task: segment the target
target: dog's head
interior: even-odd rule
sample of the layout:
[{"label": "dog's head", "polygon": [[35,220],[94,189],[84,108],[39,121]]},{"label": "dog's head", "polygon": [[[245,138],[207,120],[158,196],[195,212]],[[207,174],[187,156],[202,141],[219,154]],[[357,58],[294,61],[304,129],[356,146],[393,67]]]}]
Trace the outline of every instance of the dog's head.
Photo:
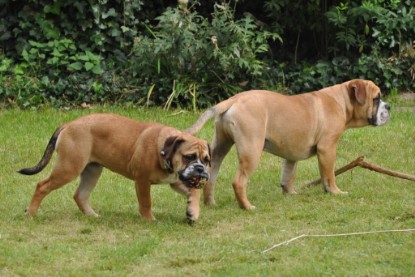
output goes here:
[{"label": "dog's head", "polygon": [[168,137],[160,154],[165,164],[165,168],[171,173],[177,173],[180,180],[189,188],[202,188],[203,186],[209,178],[207,171],[207,167],[210,166],[211,156],[210,148],[207,142],[203,140],[186,133],[182,133],[181,135]]},{"label": "dog's head", "polygon": [[369,124],[375,126],[379,126],[384,124],[389,121],[390,117],[390,106],[386,103],[381,100],[381,92],[379,87],[375,85],[372,81],[357,79],[348,82],[348,88],[351,101],[354,106],[354,117],[353,127],[357,127],[364,126]]}]

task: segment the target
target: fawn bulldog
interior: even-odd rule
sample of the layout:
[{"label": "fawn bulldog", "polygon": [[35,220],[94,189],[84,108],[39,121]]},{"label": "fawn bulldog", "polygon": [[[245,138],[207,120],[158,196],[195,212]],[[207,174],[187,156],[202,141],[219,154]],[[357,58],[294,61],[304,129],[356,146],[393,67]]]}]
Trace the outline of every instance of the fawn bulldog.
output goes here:
[{"label": "fawn bulldog", "polygon": [[20,170],[22,174],[31,175],[40,172],[49,162],[55,149],[57,153],[56,162],[49,177],[39,182],[29,206],[25,212],[29,215],[34,215],[44,197],[51,191],[61,187],[80,175],[80,182],[74,198],[80,210],[88,215],[99,216],[89,205],[89,197],[97,182],[104,167],[135,181],[135,185],[139,206],[139,211],[143,219],[151,220],[155,219],[151,211],[151,205],[150,188],[151,184],[169,183],[173,189],[186,195],[188,199],[187,216],[190,224],[199,217],[199,188],[210,177],[206,171],[210,161],[210,149],[207,142],[173,128],[154,123],[146,123],[111,114],[94,114],[81,117],[63,125],[56,130],[49,142],[42,158],[36,166]]},{"label": "fawn bulldog", "polygon": [[287,96],[273,92],[261,90],[254,90],[240,93],[216,105],[203,113],[197,122],[185,131],[193,134],[200,130],[207,120],[216,116],[215,131],[212,146],[212,161],[209,181],[204,188],[204,200],[206,204],[215,204],[213,192],[220,165],[233,144],[235,144],[239,161],[239,168],[232,183],[236,198],[241,208],[248,209],[256,208],[249,202],[246,193],[248,179],[255,169],[260,159],[263,150],[284,158],[281,179],[281,185],[283,192],[294,193],[294,179],[298,161],[317,155],[318,159],[320,174],[325,191],[337,194],[343,192],[336,186],[334,168],[336,157],[336,145],[343,132],[349,128],[355,128],[370,125],[377,126],[385,124],[390,118],[390,106],[380,99],[381,95],[380,89],[372,81],[356,79],[313,92],[291,96]]}]

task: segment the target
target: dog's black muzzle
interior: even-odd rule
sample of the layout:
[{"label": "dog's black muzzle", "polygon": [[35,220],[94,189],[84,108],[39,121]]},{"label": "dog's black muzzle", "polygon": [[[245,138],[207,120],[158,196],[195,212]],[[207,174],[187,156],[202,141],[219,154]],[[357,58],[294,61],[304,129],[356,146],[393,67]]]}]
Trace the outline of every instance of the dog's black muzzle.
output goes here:
[{"label": "dog's black muzzle", "polygon": [[186,187],[200,189],[205,185],[209,178],[209,174],[206,172],[206,168],[203,164],[199,163],[192,163],[194,164],[189,164],[184,170],[180,171],[179,172],[179,178],[183,183]]}]

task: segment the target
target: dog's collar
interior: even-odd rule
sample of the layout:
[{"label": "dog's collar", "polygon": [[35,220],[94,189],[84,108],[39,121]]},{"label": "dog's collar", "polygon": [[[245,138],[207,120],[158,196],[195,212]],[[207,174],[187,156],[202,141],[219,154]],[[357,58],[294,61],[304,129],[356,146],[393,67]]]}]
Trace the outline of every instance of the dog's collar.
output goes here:
[{"label": "dog's collar", "polygon": [[174,171],[172,165],[171,160],[167,159],[166,154],[164,150],[163,149],[160,153],[163,163],[164,169],[168,171],[169,173],[173,173]]}]

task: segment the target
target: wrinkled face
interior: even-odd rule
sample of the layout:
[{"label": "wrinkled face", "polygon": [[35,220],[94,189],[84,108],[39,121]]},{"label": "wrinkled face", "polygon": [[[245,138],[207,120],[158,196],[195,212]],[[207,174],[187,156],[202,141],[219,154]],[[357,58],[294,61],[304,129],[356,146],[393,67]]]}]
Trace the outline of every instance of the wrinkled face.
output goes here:
[{"label": "wrinkled face", "polygon": [[[181,155],[182,160],[182,164],[185,165],[183,169],[178,171],[180,180],[189,188],[202,188],[203,186],[209,178],[209,176],[206,170],[210,163],[210,156],[206,150],[203,150],[198,147],[200,150],[195,152],[193,151],[187,151]],[[206,148],[207,147],[201,147]]]},{"label": "wrinkled face", "polygon": [[384,124],[389,121],[390,117],[390,106],[386,103],[381,100],[381,93],[379,87],[374,84],[373,82],[364,80],[352,80],[349,84],[351,91],[355,98],[357,103],[355,109],[356,116],[362,120],[362,124],[357,125],[365,125],[369,124],[375,126],[379,126]]},{"label": "wrinkled face", "polygon": [[182,134],[181,136],[171,137],[167,139],[163,150],[166,156],[166,162],[170,163],[172,171],[178,174],[180,181],[189,188],[195,188],[199,189],[202,188],[209,178],[207,171],[208,166],[210,166],[211,155],[208,143],[189,134]]}]

